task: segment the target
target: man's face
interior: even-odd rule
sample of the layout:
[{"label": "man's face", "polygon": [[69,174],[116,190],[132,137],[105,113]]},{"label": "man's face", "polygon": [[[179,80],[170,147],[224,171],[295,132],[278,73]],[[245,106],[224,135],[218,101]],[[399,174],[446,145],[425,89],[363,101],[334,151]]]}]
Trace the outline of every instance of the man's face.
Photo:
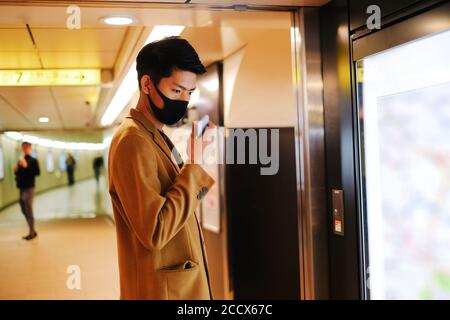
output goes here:
[{"label": "man's face", "polygon": [[31,155],[32,151],[32,149],[31,145],[29,145],[25,144],[27,145],[22,145],[22,149],[24,154],[27,155]]},{"label": "man's face", "polygon": [[[164,95],[170,99],[174,100],[178,100],[189,101],[192,93],[195,90],[196,86],[197,75],[193,72],[181,70],[174,70],[170,77],[162,78],[158,84],[158,88]],[[153,102],[155,103],[157,107],[162,108],[163,106],[163,101],[156,91],[153,86],[153,82],[149,80],[150,78],[144,80],[146,87],[151,89],[149,91]],[[147,91],[143,88],[144,92]]]}]

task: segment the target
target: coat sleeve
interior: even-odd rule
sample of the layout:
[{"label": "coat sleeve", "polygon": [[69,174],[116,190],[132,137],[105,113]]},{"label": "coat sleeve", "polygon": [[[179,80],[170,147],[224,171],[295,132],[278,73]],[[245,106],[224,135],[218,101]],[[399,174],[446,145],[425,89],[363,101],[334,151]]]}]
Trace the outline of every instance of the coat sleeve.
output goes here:
[{"label": "coat sleeve", "polygon": [[165,194],[161,194],[161,187],[158,175],[156,156],[153,148],[147,137],[136,135],[128,135],[121,139],[110,156],[112,158],[110,172],[116,195],[122,207],[121,211],[124,218],[143,246],[150,250],[160,250],[181,230],[200,202],[202,194],[214,184],[214,180],[197,164],[186,164]]}]

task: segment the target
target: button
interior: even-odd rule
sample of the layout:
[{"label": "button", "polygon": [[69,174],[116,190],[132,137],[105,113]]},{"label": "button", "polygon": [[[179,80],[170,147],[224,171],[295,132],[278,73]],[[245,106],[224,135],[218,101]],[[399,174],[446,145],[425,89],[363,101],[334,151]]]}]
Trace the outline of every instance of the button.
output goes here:
[{"label": "button", "polygon": [[207,192],[208,192],[208,188],[206,187],[202,187],[197,196],[198,201],[199,200],[204,197]]}]

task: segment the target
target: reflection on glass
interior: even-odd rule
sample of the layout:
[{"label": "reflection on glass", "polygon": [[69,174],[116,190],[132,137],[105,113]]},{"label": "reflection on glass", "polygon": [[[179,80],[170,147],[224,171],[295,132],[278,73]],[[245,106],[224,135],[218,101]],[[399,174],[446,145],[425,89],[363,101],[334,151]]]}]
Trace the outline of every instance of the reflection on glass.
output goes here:
[{"label": "reflection on glass", "polygon": [[366,236],[366,267],[368,282],[368,294],[371,299],[450,299],[450,58],[450,30],[403,45],[364,59],[358,63],[362,180],[363,210],[365,214]]}]

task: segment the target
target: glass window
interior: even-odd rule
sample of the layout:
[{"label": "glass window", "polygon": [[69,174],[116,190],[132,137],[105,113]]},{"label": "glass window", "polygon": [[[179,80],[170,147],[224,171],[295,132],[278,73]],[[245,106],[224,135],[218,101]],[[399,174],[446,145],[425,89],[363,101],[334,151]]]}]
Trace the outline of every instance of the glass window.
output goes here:
[{"label": "glass window", "polygon": [[357,63],[360,122],[362,200],[365,226],[367,292],[370,299],[450,299],[450,58],[450,30],[414,41],[365,58]]}]

